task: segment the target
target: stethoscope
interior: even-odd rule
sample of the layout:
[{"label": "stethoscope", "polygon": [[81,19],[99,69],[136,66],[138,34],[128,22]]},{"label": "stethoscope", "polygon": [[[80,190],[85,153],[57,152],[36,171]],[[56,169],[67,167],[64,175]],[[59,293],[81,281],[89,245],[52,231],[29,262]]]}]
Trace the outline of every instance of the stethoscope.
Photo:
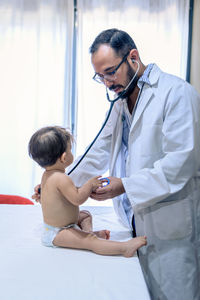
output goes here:
[{"label": "stethoscope", "polygon": [[[138,73],[139,69],[140,66],[138,61],[134,60],[131,61],[138,63],[137,64],[138,66],[136,71],[134,75],[126,87],[117,97],[112,100],[110,99],[107,87],[106,88],[106,95],[107,99],[110,103],[110,107],[108,113],[104,122],[101,128],[96,136],[90,145],[85,152],[80,158],[73,168],[69,171],[67,175],[70,175],[77,167],[87,154],[94,144],[104,128],[109,118],[115,102],[124,97],[129,87],[132,83],[136,77]],[[109,184],[110,182],[109,178],[106,177],[104,178],[99,179],[102,180],[102,186],[105,186]],[[38,191],[39,194],[41,192],[41,188],[39,188]]]},{"label": "stethoscope", "polygon": [[[110,107],[108,113],[104,122],[101,128],[96,136],[85,152],[80,158],[73,168],[68,172],[68,175],[70,175],[77,167],[87,154],[94,144],[104,128],[109,118],[115,102],[124,97],[129,87],[132,83],[136,77],[138,73],[139,69],[140,66],[138,61],[134,60],[132,60],[132,62],[136,62],[138,66],[137,65],[137,69],[134,75],[124,90],[115,98],[111,100],[109,96],[108,90],[106,86],[106,95],[107,99],[110,103]],[[107,181],[107,183],[106,185],[110,183],[109,179],[107,178],[101,178],[101,180],[103,180]],[[105,187],[105,184],[104,185]]]}]

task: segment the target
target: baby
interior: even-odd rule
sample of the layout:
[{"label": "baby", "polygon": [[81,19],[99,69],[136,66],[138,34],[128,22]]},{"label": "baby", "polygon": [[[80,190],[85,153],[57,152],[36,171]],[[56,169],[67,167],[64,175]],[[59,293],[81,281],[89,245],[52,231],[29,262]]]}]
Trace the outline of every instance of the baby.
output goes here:
[{"label": "baby", "polygon": [[84,185],[79,188],[76,187],[70,177],[65,174],[65,170],[73,161],[73,155],[71,151],[71,146],[73,139],[70,133],[63,128],[58,126],[49,126],[38,130],[31,138],[29,144],[29,154],[32,159],[45,169],[41,182],[41,195],[40,199],[43,213],[44,225],[42,241],[45,246],[52,246],[90,250],[98,254],[105,255],[122,255],[126,257],[132,257],[137,249],[146,244],[146,237],[137,237],[124,242],[109,241],[110,233],[108,230],[92,231],[92,215],[86,210],[79,211],[79,205],[83,204],[87,199],[97,188],[101,188],[103,180],[99,180],[101,176],[97,176],[87,181]]}]

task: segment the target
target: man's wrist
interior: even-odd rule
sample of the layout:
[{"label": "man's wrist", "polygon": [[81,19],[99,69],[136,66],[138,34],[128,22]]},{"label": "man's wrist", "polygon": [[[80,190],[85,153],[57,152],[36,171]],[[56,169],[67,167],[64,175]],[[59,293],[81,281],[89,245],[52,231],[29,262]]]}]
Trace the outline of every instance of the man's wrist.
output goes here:
[{"label": "man's wrist", "polygon": [[121,194],[125,193],[125,189],[121,178],[119,178],[119,186],[118,184],[119,190],[120,195]]}]

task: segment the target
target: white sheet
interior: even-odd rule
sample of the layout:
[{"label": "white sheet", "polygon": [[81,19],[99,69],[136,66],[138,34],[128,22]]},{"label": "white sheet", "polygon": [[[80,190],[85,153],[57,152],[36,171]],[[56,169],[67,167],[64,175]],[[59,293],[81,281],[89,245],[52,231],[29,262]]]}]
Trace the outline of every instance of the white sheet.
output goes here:
[{"label": "white sheet", "polygon": [[[128,259],[120,256],[101,256],[88,251],[70,249],[54,248],[50,248],[42,246],[40,240],[40,236],[42,225],[42,218],[40,205],[28,206],[30,205],[0,205],[0,283],[0,299],[5,300],[90,300],[134,300],[150,300],[137,256]],[[94,219],[94,229],[111,229],[111,239],[120,240],[125,240],[131,237],[130,232],[119,223],[111,207],[81,207],[91,211]]]}]

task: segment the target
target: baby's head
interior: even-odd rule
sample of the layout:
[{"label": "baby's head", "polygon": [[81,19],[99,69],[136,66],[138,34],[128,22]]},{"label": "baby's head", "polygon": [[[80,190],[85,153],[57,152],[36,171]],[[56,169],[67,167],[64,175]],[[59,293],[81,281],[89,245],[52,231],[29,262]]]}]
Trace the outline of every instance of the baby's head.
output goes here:
[{"label": "baby's head", "polygon": [[71,153],[71,145],[73,138],[71,134],[65,129],[61,127],[57,126],[49,126],[40,129],[34,133],[29,142],[28,148],[29,156],[35,161],[43,168],[54,165],[57,161],[64,153],[71,155],[71,159],[69,163],[72,163],[73,157]]}]

